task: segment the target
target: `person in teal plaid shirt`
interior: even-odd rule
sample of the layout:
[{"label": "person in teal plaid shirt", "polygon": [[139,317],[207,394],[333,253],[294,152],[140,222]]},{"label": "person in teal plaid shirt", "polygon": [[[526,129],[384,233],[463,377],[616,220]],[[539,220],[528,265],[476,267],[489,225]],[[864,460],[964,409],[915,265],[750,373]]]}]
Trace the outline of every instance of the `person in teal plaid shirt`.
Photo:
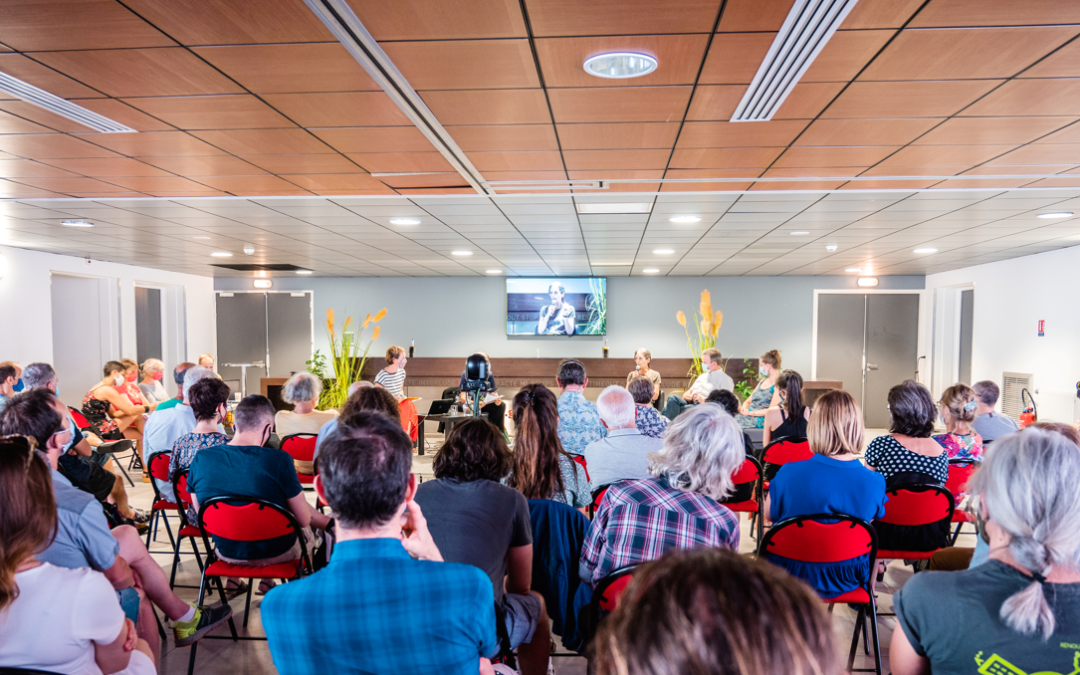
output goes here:
[{"label": "person in teal plaid shirt", "polygon": [[583,364],[575,360],[568,360],[561,364],[557,378],[558,385],[562,392],[557,400],[558,416],[558,435],[564,451],[576,455],[582,455],[586,446],[595,441],[605,437],[607,433],[601,422],[596,406],[585,398],[583,393],[588,381]]},{"label": "person in teal plaid shirt", "polygon": [[262,601],[262,617],[275,667],[283,675],[316,675],[353,673],[406,675],[495,673],[488,658],[498,652],[493,587],[485,573],[472,565],[445,563],[428,530],[421,508],[413,500],[417,482],[411,473],[412,445],[400,424],[377,412],[364,412],[343,421],[321,446],[316,492],[333,510],[336,520],[336,542],[328,566],[311,576],[273,588]]}]

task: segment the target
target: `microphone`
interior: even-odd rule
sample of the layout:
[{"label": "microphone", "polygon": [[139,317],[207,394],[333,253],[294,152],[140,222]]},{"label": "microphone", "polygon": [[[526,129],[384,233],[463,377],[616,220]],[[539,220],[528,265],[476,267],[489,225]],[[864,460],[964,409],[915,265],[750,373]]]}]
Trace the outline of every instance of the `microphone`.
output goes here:
[{"label": "microphone", "polygon": [[640,371],[640,365],[635,365],[635,371]]}]

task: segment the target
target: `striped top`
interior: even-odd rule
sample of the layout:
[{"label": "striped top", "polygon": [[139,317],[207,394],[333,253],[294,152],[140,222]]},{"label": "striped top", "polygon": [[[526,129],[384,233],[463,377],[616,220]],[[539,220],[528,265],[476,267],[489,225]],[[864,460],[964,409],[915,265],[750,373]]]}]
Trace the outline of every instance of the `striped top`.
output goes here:
[{"label": "striped top", "polygon": [[403,398],[403,384],[406,377],[406,371],[399,368],[396,373],[391,373],[384,369],[377,374],[374,381],[382,386],[390,393],[397,398]]}]

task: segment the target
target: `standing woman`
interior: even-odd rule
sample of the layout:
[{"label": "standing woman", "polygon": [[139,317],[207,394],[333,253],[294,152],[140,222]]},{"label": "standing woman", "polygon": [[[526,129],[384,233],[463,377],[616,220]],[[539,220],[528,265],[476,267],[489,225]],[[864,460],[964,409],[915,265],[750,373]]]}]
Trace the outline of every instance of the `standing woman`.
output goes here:
[{"label": "standing woman", "polygon": [[406,378],[405,366],[407,362],[406,352],[403,347],[394,345],[387,349],[385,357],[387,366],[378,373],[375,378],[375,384],[384,388],[399,402],[403,429],[410,435],[411,440],[415,442],[418,437],[418,413],[412,401],[407,400],[403,391],[403,385]]},{"label": "standing woman", "polygon": [[802,394],[803,380],[800,374],[792,370],[783,370],[776,383],[781,405],[768,409],[764,418],[763,446],[767,445],[773,440],[784,437],[805,437],[811,412],[810,408],[804,405]]},{"label": "standing woman", "polygon": [[971,426],[976,417],[977,403],[975,392],[965,384],[959,383],[945,390],[939,403],[941,416],[946,425],[947,433],[933,436],[933,439],[946,449],[949,459],[972,459],[976,461],[983,461],[983,445],[982,438]]},{"label": "standing woman", "polygon": [[529,499],[547,499],[565,503],[584,512],[591,500],[591,488],[583,468],[577,464],[563,448],[558,436],[558,410],[555,395],[543,385],[531,384],[522,388],[513,399],[513,417],[517,426],[513,454],[512,472],[507,483],[520,491]]},{"label": "standing woman", "polygon": [[162,361],[153,358],[145,360],[142,365],[143,379],[137,384],[145,402],[153,407],[170,398],[162,384],[164,365]]},{"label": "standing woman", "polygon": [[740,415],[736,418],[742,428],[764,428],[764,417],[768,409],[779,405],[780,399],[776,389],[776,385],[781,369],[781,358],[778,350],[771,350],[760,357],[759,368],[760,381],[750,397],[745,400],[740,407]]},{"label": "standing woman", "polygon": [[634,360],[636,364],[636,369],[628,374],[626,383],[627,387],[634,378],[638,376],[647,378],[652,384],[653,393],[652,400],[654,401],[659,397],[661,386],[661,375],[650,367],[652,356],[649,350],[642,348],[636,351],[634,355]]}]

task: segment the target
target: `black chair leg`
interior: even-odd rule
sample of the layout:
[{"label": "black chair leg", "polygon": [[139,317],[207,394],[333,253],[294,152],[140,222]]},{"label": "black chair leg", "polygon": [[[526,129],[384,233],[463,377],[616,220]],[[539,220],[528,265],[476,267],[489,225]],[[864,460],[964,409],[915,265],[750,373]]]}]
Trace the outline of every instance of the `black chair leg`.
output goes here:
[{"label": "black chair leg", "polygon": [[869,649],[870,649],[868,630],[866,616],[862,623],[862,629],[864,648],[864,654],[868,656],[870,653]]},{"label": "black chair leg", "polygon": [[[215,576],[214,581],[223,600],[223,605],[228,605],[226,598],[224,585],[220,577]],[[231,634],[234,641],[238,640],[238,634],[232,617],[230,616],[228,622]]]},{"label": "black chair leg", "polygon": [[871,631],[873,636],[874,646],[875,670],[877,675],[882,675],[881,656],[878,629],[877,620],[876,603],[872,600],[870,604],[870,611]]},{"label": "black chair leg", "polygon": [[250,616],[250,605],[254,587],[254,579],[250,579],[246,596],[245,611],[243,626],[247,629],[249,614]]},{"label": "black chair leg", "polygon": [[847,666],[849,673],[852,669],[859,639],[860,633],[860,623],[862,622],[865,612],[865,606],[860,605],[856,619],[849,655]]}]

